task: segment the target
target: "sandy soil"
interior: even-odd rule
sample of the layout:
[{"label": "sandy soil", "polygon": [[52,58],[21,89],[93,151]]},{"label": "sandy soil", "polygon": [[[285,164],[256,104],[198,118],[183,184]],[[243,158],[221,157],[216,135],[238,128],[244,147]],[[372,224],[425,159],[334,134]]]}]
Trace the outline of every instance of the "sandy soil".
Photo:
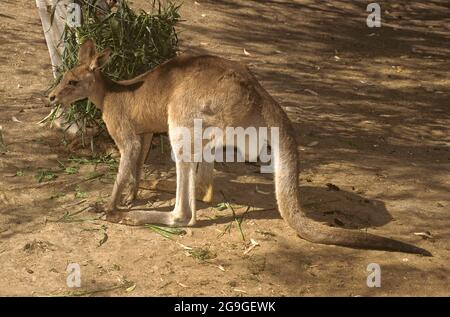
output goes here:
[{"label": "sandy soil", "polygon": [[[317,245],[301,240],[280,217],[275,207],[271,177],[257,173],[258,167],[246,164],[217,165],[216,202],[210,205],[201,205],[199,225],[169,239],[147,228],[126,227],[97,220],[85,209],[90,204],[105,201],[110,194],[115,165],[111,162],[78,164],[70,158],[83,156],[63,145],[61,132],[39,127],[36,123],[50,111],[43,102],[51,77],[49,59],[34,1],[22,0],[1,0],[0,5],[0,123],[5,147],[0,151],[0,295],[70,295],[139,296],[143,295],[306,296],[329,295],[371,296],[388,295],[449,295],[450,219],[450,112],[449,107],[450,7],[447,0],[381,2],[383,27],[372,30],[365,25],[367,1],[278,0],[274,1],[214,0],[197,2],[185,0],[181,13],[184,20],[179,26],[181,51],[212,53],[247,63],[266,88],[285,108],[295,125],[301,157],[301,189],[304,206],[311,218],[334,225],[363,230],[413,243],[431,251],[435,257],[428,258],[412,255]],[[151,163],[147,166],[140,196],[144,203],[166,206],[173,204],[174,193],[147,190],[152,180],[163,179],[174,182],[175,171],[166,151],[156,144]],[[81,265],[82,288],[74,290],[66,286],[66,267],[70,262]],[[380,263],[382,284],[380,288],[367,288],[366,283],[368,263]],[[220,189],[235,209],[239,218],[251,206],[242,221],[243,240],[231,211],[214,207],[224,201]],[[260,244],[244,255],[251,238]],[[434,239],[425,239],[413,233],[429,231]],[[134,1],[134,7],[149,8],[146,0]],[[336,184],[341,190],[328,190],[326,183]]]}]

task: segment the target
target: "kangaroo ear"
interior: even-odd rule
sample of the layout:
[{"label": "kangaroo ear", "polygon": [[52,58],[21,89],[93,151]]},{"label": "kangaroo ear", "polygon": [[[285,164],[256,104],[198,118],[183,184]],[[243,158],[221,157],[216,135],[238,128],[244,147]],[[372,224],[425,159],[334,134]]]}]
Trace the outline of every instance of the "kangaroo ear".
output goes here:
[{"label": "kangaroo ear", "polygon": [[103,51],[99,53],[95,54],[95,55],[91,60],[90,65],[89,67],[91,71],[93,71],[101,67],[109,61],[110,55],[112,51],[110,48],[108,48]]},{"label": "kangaroo ear", "polygon": [[78,62],[79,64],[88,63],[90,62],[92,58],[96,53],[95,44],[93,40],[91,39],[87,39],[80,47],[78,53]]}]

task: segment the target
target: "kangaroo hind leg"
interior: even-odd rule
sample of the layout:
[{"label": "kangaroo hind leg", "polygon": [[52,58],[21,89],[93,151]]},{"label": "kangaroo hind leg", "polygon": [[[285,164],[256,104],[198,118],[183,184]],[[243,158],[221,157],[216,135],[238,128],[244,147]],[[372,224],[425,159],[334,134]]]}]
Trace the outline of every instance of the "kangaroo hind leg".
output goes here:
[{"label": "kangaroo hind leg", "polygon": [[137,226],[147,224],[160,224],[170,226],[189,226],[194,225],[196,220],[195,207],[195,163],[188,163],[180,161],[177,161],[177,190],[175,207],[172,212],[165,212],[149,210],[142,210],[132,209],[127,212],[116,212],[107,214],[107,220],[111,222]]},{"label": "kangaroo hind leg", "polygon": [[196,195],[197,199],[202,201],[206,203],[209,203],[213,201],[213,183],[214,163],[204,162],[198,162],[196,166],[195,174],[196,186]]},{"label": "kangaroo hind leg", "polygon": [[136,166],[133,170],[134,174],[132,178],[135,180],[131,183],[125,199],[125,205],[130,206],[136,200],[139,188],[139,185],[142,173],[143,165],[150,148],[153,136],[152,132],[147,134],[140,135],[140,152],[137,158],[136,162]]}]

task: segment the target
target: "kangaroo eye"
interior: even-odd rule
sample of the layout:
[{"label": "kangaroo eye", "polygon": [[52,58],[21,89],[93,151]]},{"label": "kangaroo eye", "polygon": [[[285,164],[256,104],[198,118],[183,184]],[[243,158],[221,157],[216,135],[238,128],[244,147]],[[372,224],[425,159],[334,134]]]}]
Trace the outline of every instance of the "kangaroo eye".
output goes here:
[{"label": "kangaroo eye", "polygon": [[72,86],[76,86],[78,83],[78,81],[72,80],[71,80],[67,83]]}]

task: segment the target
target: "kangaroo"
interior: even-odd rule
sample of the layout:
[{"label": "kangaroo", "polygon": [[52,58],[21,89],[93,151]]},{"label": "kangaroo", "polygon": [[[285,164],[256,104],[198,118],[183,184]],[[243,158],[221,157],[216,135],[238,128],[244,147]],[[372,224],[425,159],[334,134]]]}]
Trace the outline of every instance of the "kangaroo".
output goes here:
[{"label": "kangaroo", "polygon": [[279,127],[279,137],[277,149],[273,151],[275,192],[279,211],[282,217],[303,239],[315,243],[357,248],[404,252],[432,256],[428,251],[410,244],[387,238],[358,231],[326,226],[309,219],[300,205],[298,178],[298,154],[294,131],[289,119],[280,106],[259,83],[246,66],[213,55],[198,56],[180,55],[131,80],[113,81],[102,74],[101,68],[108,60],[111,53],[110,48],[96,53],[94,41],[88,40],[81,45],[78,54],[78,64],[72,69],[65,73],[60,83],[49,95],[50,103],[68,105],[77,100],[88,98],[102,111],[102,117],[121,154],[118,172],[110,200],[106,207],[106,220],[129,225],[139,225],[154,223],[170,226],[194,226],[196,222],[196,191],[202,192],[205,201],[212,200],[212,185],[213,163],[203,162],[184,162],[181,151],[174,151],[176,166],[176,202],[172,212],[137,210],[119,211],[117,206],[127,180],[131,183],[125,202],[131,204],[136,197],[143,163],[154,133],[168,132],[173,149],[180,148],[181,136],[178,127],[192,129],[194,119],[199,118],[203,120],[203,125],[222,128],[231,127]]}]

